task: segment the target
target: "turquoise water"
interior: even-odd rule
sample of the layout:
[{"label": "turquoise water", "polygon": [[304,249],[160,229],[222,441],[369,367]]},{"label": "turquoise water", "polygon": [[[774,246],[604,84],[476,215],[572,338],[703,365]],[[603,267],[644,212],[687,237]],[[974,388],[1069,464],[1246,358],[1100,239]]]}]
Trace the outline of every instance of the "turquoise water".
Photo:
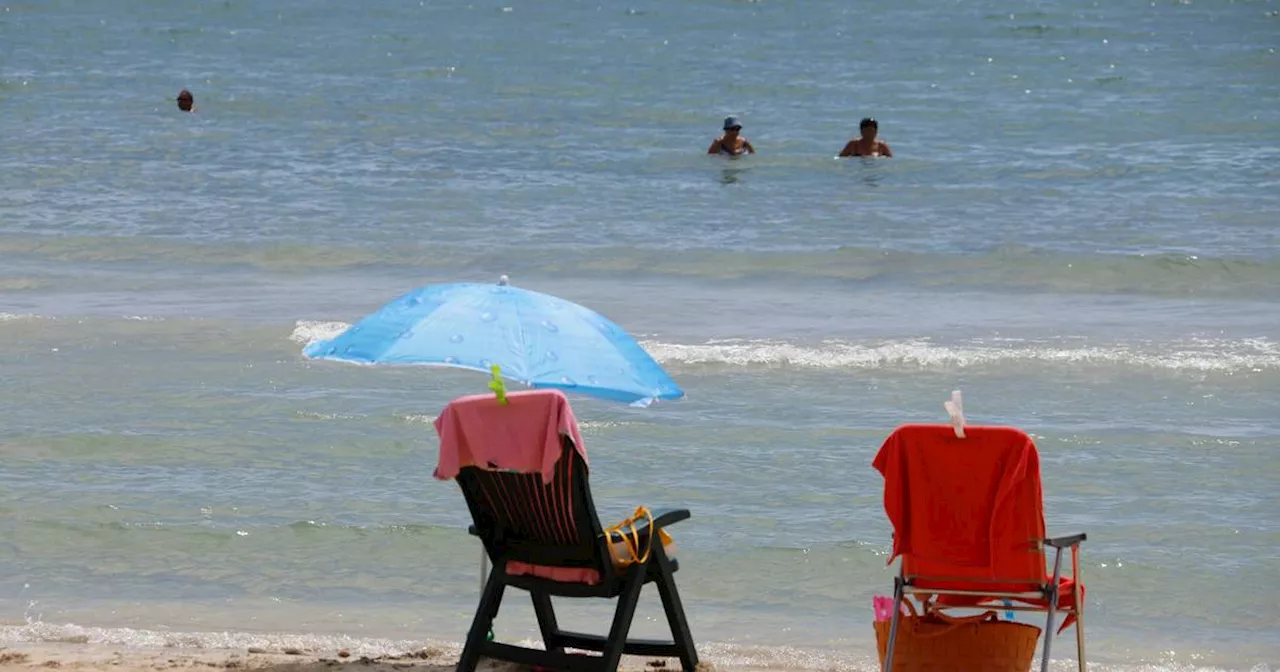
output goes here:
[{"label": "turquoise water", "polygon": [[[1089,655],[1105,670],[1266,670],[1280,663],[1277,597],[1280,372],[1280,5],[1269,1],[1057,4],[717,1],[423,3],[51,1],[0,5],[0,516],[0,639],[84,639],[124,644],[246,645],[278,632],[319,647],[351,642],[370,650],[461,638],[476,598],[478,559],[457,487],[434,481],[434,416],[452,396],[484,390],[483,376],[439,370],[358,367],[303,360],[299,351],[417,285],[511,275],[514,283],[594,306],[636,334],[690,394],[685,400],[639,410],[576,398],[604,517],[623,516],[638,504],[688,506],[695,517],[676,528],[686,605],[708,658],[724,663],[872,670],[871,597],[892,589],[874,451],[897,423],[944,420],[941,402],[962,388],[971,422],[1017,424],[1038,439],[1050,533],[1086,532]],[[876,116],[896,155],[891,161],[833,160],[863,116]],[[702,155],[726,114],[740,115],[758,155],[733,161]],[[532,637],[532,616],[516,601],[500,615],[499,636]],[[171,100],[183,86],[196,94],[197,114],[179,114]],[[660,611],[649,599],[639,629],[658,633]],[[588,625],[606,611],[584,606],[566,617]]]}]

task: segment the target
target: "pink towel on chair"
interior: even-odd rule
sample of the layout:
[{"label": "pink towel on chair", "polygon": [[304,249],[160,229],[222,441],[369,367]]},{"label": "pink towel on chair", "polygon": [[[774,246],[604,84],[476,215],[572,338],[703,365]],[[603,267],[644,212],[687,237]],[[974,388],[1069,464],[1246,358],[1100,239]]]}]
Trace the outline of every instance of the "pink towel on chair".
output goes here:
[{"label": "pink towel on chair", "polygon": [[507,393],[508,405],[500,405],[493,394],[479,394],[456,399],[449,404],[434,423],[440,438],[439,455],[434,477],[440,480],[449,480],[456,477],[461,468],[469,466],[527,473],[541,473],[544,484],[552,481],[555,465],[561,454],[562,436],[569,436],[585,463],[586,453],[573,413],[563,393],[557,390],[526,390]]}]

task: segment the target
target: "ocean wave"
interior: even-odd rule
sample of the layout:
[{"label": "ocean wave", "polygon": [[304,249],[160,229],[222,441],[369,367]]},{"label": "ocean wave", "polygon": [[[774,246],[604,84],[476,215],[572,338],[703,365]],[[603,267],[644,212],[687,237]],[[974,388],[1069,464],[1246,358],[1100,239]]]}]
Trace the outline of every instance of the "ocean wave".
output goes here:
[{"label": "ocean wave", "polygon": [[[1118,366],[1143,369],[1213,373],[1253,373],[1280,370],[1280,343],[1262,338],[1249,339],[1191,339],[1167,343],[1118,343],[1102,345],[1073,344],[1068,342],[1007,339],[989,342],[978,340],[959,345],[942,345],[926,339],[917,339],[868,343],[828,340],[817,343],[801,343],[778,340],[727,339],[687,344],[648,340],[640,342],[656,361],[669,366],[771,367],[809,369],[937,369],[976,368],[1033,363],[1073,366]],[[299,320],[289,338],[303,344],[333,338],[350,326],[346,323]]]},{"label": "ocean wave", "polygon": [[1275,344],[1264,339],[1247,339],[1238,341],[1196,341],[1145,348],[1120,344],[1101,346],[1075,346],[1033,342],[947,346],[920,339],[867,345],[828,340],[819,345],[803,345],[781,341],[712,342],[694,345],[648,342],[643,344],[656,359],[665,364],[718,364],[743,367],[760,366],[831,369],[921,369],[972,368],[1010,364],[1033,363],[1090,366],[1118,366],[1179,371],[1217,372],[1257,372],[1280,369],[1280,352]]},{"label": "ocean wave", "polygon": [[333,339],[352,325],[344,322],[326,321],[312,321],[298,320],[289,339],[304,346],[316,341]]},{"label": "ocean wave", "polygon": [[319,420],[347,420],[362,419],[368,416],[364,414],[323,413],[299,410],[295,412],[295,416],[302,419]]},{"label": "ocean wave", "polygon": [[[636,424],[628,421],[583,420],[578,421],[579,430],[588,435],[600,433],[605,430]],[[432,425],[438,416],[427,414],[409,414],[398,417],[408,424],[417,424]],[[336,414],[326,419],[340,419]]]},{"label": "ocean wave", "polygon": [[0,291],[13,292],[32,290],[44,287],[47,283],[39,278],[25,277],[0,277]]},{"label": "ocean wave", "polygon": [[1167,251],[1099,253],[1008,245],[982,251],[907,250],[849,246],[803,250],[694,248],[549,246],[498,249],[439,244],[379,246],[346,243],[314,244],[294,242],[218,243],[97,236],[65,237],[0,235],[0,255],[79,262],[124,263],[162,259],[189,267],[236,266],[288,273],[325,272],[367,268],[420,270],[427,267],[444,276],[465,275],[477,268],[495,268],[524,277],[565,274],[568,268],[578,277],[659,276],[713,280],[772,279],[805,279],[862,283],[885,282],[924,287],[995,289],[1003,291],[1117,294],[1121,293],[1226,298],[1276,298],[1280,293],[1280,257],[1214,256]]},{"label": "ocean wave", "polygon": [[[140,650],[171,649],[246,649],[253,648],[281,652],[287,649],[316,652],[335,652],[345,648],[354,656],[387,656],[422,650],[429,642],[301,633],[196,632],[179,632],[126,628],[89,627],[72,624],[55,624],[32,620],[23,625],[0,626],[0,641],[10,642],[91,644],[117,646]],[[446,653],[461,650],[456,645],[432,642]]]}]

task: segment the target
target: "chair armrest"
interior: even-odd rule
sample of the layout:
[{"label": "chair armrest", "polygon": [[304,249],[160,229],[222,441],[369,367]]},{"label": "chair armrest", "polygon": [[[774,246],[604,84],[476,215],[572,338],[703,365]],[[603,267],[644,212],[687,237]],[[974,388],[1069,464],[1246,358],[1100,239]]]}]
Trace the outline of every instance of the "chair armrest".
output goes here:
[{"label": "chair armrest", "polygon": [[662,528],[667,527],[681,521],[691,518],[691,514],[689,510],[685,509],[663,509],[653,514],[653,526],[656,528]]},{"label": "chair armrest", "polygon": [[1087,539],[1087,534],[1083,533],[1072,535],[1046,539],[1043,541],[1044,545],[1059,549],[1067,548],[1076,546]]},{"label": "chair armrest", "polygon": [[[691,513],[686,509],[665,509],[653,513],[652,525],[653,529],[661,529],[683,520],[690,519]],[[648,519],[642,519],[636,522],[636,532],[642,538],[647,537],[651,532],[650,527],[650,523]],[[608,537],[610,536],[607,532],[603,536]]]}]

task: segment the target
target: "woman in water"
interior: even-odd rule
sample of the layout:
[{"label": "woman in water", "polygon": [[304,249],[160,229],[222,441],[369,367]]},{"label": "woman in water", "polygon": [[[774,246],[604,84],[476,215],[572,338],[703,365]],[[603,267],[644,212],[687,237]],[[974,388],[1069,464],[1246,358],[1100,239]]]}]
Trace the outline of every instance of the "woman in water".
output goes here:
[{"label": "woman in water", "polygon": [[893,157],[892,151],[887,143],[877,138],[878,132],[878,122],[872,118],[863,118],[860,123],[860,137],[849,141],[840,153],[838,157]]},{"label": "woman in water", "polygon": [[730,116],[724,120],[723,126],[724,134],[713,141],[708,150],[708,154],[713,155],[722,154],[728,156],[737,156],[756,153],[753,147],[744,137],[740,136],[742,125],[736,117]]}]

